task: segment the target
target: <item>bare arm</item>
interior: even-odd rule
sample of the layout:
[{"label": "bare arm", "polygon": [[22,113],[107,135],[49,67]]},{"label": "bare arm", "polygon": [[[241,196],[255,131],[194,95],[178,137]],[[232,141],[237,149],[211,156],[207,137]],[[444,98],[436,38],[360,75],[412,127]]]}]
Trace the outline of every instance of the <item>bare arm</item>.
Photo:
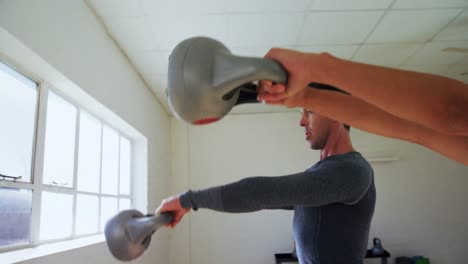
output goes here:
[{"label": "bare arm", "polygon": [[333,85],[391,114],[440,132],[447,134],[468,136],[468,85],[458,81],[439,76],[419,73],[347,61],[336,58],[328,54],[309,54],[280,49],[273,49],[265,56],[281,63],[287,69],[289,77],[286,89],[288,93],[273,90],[273,94],[265,93],[261,94],[259,100],[277,101],[293,95],[306,88],[309,83],[314,82]]},{"label": "bare arm", "polygon": [[420,144],[468,166],[468,137],[464,136],[450,135],[444,134],[421,125],[395,116],[357,98],[356,97],[334,92],[314,89],[306,89],[282,102],[282,104],[292,107],[298,105],[333,119],[363,130],[383,136],[400,139]]},{"label": "bare arm", "polygon": [[382,109],[392,114],[446,134],[452,134],[468,136],[468,85],[459,81],[440,76],[394,69],[347,61],[330,57],[327,64],[330,70],[330,84],[345,90],[353,95]]}]

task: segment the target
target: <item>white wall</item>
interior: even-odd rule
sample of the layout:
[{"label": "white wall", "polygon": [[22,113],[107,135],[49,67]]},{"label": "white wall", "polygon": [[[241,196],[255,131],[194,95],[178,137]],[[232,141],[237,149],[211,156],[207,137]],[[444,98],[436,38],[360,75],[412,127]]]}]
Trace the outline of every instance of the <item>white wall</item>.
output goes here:
[{"label": "white wall", "polygon": [[[465,189],[468,184],[468,168],[413,144],[383,138],[352,130],[352,136],[355,148],[366,156],[378,157],[383,155],[398,154],[398,161],[385,163],[373,163],[377,192],[377,204],[370,236],[380,236],[384,246],[393,256],[410,255],[426,255],[434,264],[453,263],[468,263],[466,252],[468,241],[468,196]],[[304,170],[319,159],[318,152],[309,150],[305,141],[303,129],[298,126],[299,113],[280,113],[276,114],[232,115],[215,124],[201,127],[187,126],[176,120],[172,120],[173,165],[174,175],[171,189],[174,195],[190,188],[197,189],[230,182],[249,176],[275,176]],[[273,253],[278,252],[289,252],[292,247],[292,211],[265,211],[248,214],[223,214],[201,209],[196,212],[192,212],[171,233],[171,264],[236,263],[274,263]]]},{"label": "white wall", "polygon": [[[168,115],[115,44],[106,34],[102,26],[82,0],[43,0],[39,1],[17,0],[2,0],[0,4],[0,27],[8,31],[75,84],[136,129],[148,139],[148,211],[153,211],[159,204],[160,200],[166,196],[169,184],[170,166],[170,123]],[[32,260],[24,263],[118,263],[110,255],[105,244],[100,244]],[[169,253],[168,233],[163,229],[155,235],[151,247],[138,263],[168,263]]]}]

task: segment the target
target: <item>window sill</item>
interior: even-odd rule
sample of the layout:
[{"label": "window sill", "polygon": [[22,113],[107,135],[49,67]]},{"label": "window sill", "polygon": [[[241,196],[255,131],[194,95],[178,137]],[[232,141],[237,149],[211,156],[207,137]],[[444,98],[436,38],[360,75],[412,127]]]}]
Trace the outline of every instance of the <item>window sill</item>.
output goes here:
[{"label": "window sill", "polygon": [[78,248],[83,247],[94,244],[100,243],[105,241],[104,234],[99,234],[101,235],[96,235],[72,240],[64,241],[42,245],[30,248],[23,249],[11,251],[10,252],[0,253],[0,263],[14,263],[27,260],[49,255]]}]

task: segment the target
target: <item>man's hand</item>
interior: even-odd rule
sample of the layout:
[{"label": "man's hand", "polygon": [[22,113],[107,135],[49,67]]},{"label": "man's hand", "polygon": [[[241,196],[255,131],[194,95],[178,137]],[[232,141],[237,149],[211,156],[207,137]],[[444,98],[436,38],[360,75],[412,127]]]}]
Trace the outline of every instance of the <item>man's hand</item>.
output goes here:
[{"label": "man's hand", "polygon": [[286,70],[288,74],[288,80],[286,84],[275,84],[270,81],[260,81],[257,89],[259,101],[263,101],[268,104],[279,104],[288,107],[295,107],[300,106],[302,100],[300,100],[304,95],[304,90],[307,90],[308,84],[312,82],[321,83],[326,83],[326,73],[323,68],[323,62],[332,56],[325,53],[318,54],[310,53],[304,53],[286,49],[272,48],[265,56],[265,58],[271,59],[280,63]]},{"label": "man's hand", "polygon": [[257,91],[259,95],[258,100],[263,102],[267,104],[276,105],[281,105],[290,108],[294,108],[298,107],[307,108],[305,105],[309,97],[313,96],[314,90],[310,89],[303,89],[296,93],[291,95],[286,91],[287,87],[283,84],[274,84],[270,81],[260,81],[257,87]]},{"label": "man's hand", "polygon": [[164,199],[158,209],[156,210],[155,214],[166,212],[170,212],[174,213],[174,218],[172,222],[166,225],[168,227],[174,228],[181,220],[184,215],[191,210],[189,209],[191,208],[183,208],[181,205],[180,201],[179,196],[175,196]]}]

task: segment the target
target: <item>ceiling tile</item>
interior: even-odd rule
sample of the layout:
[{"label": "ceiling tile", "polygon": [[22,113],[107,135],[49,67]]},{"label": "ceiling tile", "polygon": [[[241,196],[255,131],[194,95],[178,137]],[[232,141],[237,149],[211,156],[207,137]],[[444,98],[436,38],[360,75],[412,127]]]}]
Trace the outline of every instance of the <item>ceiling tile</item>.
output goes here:
[{"label": "ceiling tile", "polygon": [[228,15],[229,20],[227,33],[228,32],[229,36],[225,44],[232,47],[236,47],[275,46],[290,45],[295,44],[299,34],[299,30],[303,22],[304,17],[304,13],[289,13],[285,18],[285,14],[269,14],[264,13],[260,14],[244,14]]},{"label": "ceiling tile", "polygon": [[239,56],[254,57],[264,57],[267,52],[273,47],[271,46],[258,46],[254,47],[228,47],[230,51],[234,54]]},{"label": "ceiling tile", "polygon": [[307,17],[302,32],[299,45],[324,44],[355,44],[362,43],[371,30],[373,29],[379,19],[383,15],[383,11],[366,11],[362,12],[326,12],[310,13]]},{"label": "ceiling tile", "polygon": [[130,0],[87,0],[93,7],[98,14],[106,19],[112,17],[134,17],[144,15],[141,6],[140,1]]},{"label": "ceiling tile", "polygon": [[390,45],[382,44],[367,44],[362,46],[359,50],[354,56],[352,60],[355,61],[376,65],[391,67],[394,67],[399,65],[403,62],[417,50],[422,45],[418,44],[388,44]]},{"label": "ceiling tile", "polygon": [[395,4],[394,3],[393,8],[403,8],[401,9],[408,8],[437,8],[458,7],[464,7],[468,6],[468,0],[397,0]]},{"label": "ceiling tile", "polygon": [[419,72],[433,74],[441,75],[447,70],[449,66],[447,65],[404,65],[398,68],[405,70],[406,70]]},{"label": "ceiling tile", "polygon": [[468,64],[457,64],[450,67],[445,71],[445,75],[448,77],[456,79],[468,84]]},{"label": "ceiling tile", "polygon": [[229,9],[227,12],[278,12],[305,11],[312,0],[254,0],[256,1],[248,0],[238,0],[234,1],[226,1]]},{"label": "ceiling tile", "polygon": [[468,40],[468,9],[461,14],[446,27],[435,37],[435,40]]},{"label": "ceiling tile", "polygon": [[[335,56],[346,59],[349,59],[357,49],[360,45],[328,45],[308,46],[304,46],[286,45],[284,46],[278,46],[278,47],[286,49],[298,51],[303,52],[314,53],[327,52],[332,54]],[[258,46],[259,47],[236,47],[230,48],[231,52],[236,55],[254,57],[264,57],[267,53],[272,47],[270,46],[266,46],[262,47]]]},{"label": "ceiling tile", "polygon": [[385,9],[391,4],[393,0],[352,0],[354,1],[346,0],[313,0],[310,9],[313,10],[356,10],[379,9]]},{"label": "ceiling tile", "polygon": [[424,42],[430,39],[452,20],[461,10],[455,9],[451,9],[449,10],[401,10],[388,12],[376,28],[369,38],[367,42],[371,43],[400,42]]},{"label": "ceiling tile", "polygon": [[291,0],[287,1],[283,0],[258,0],[254,1],[248,0],[226,1],[212,0],[200,0],[196,1],[190,0],[176,0],[168,1],[142,0],[142,4],[145,14],[154,15],[158,14],[162,15],[173,14],[208,14],[233,13],[272,12],[280,12],[301,11],[306,10],[311,0]]},{"label": "ceiling tile", "polygon": [[465,59],[462,59],[459,63],[458,61],[459,64],[468,65],[468,55],[463,58]]},{"label": "ceiling tile", "polygon": [[466,84],[468,84],[468,77],[465,75],[463,75],[463,77],[458,78],[458,80]]},{"label": "ceiling tile", "polygon": [[316,53],[327,52],[337,57],[344,59],[350,59],[358,48],[359,48],[359,45],[320,45],[318,46],[302,46],[294,48],[293,46],[293,49],[304,52],[312,53]]},{"label": "ceiling tile", "polygon": [[154,34],[159,37],[159,43],[162,49],[171,50],[179,43],[186,38],[197,36],[205,36],[217,39],[221,41],[227,39],[227,26],[228,20],[225,15],[166,15],[162,16],[151,16],[151,24]]},{"label": "ceiling tile", "polygon": [[123,49],[127,51],[132,50],[151,50],[159,48],[158,41],[155,36],[152,32],[149,22],[146,17],[138,17],[134,18],[111,18],[106,21],[106,25],[108,29],[110,34],[115,38],[118,43]]},{"label": "ceiling tile", "polygon": [[177,14],[180,15],[190,15],[212,13],[218,13],[223,11],[227,9],[227,1],[209,0],[200,0],[196,1],[190,0],[141,0],[144,14],[153,16]]},{"label": "ceiling tile", "polygon": [[445,64],[450,64],[458,62],[462,60],[465,55],[464,53],[444,51],[443,50],[447,48],[468,48],[468,41],[461,41],[457,42],[433,42],[425,45],[413,55],[405,62],[405,65],[410,65]]}]

